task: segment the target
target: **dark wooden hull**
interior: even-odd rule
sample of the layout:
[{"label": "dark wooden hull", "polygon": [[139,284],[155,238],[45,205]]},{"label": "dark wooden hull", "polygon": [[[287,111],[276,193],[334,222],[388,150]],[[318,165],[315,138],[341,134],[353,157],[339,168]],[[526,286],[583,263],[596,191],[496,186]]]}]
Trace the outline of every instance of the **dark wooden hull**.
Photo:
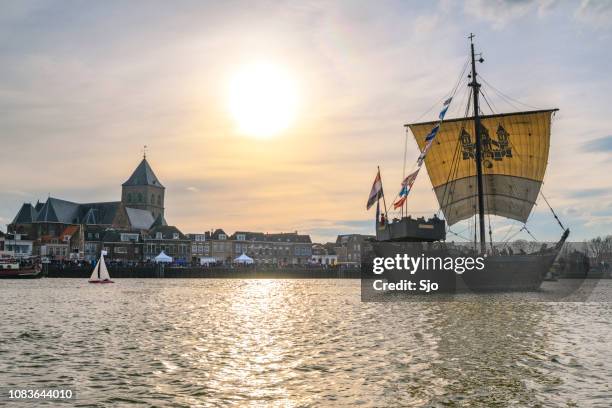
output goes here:
[{"label": "dark wooden hull", "polygon": [[555,251],[555,253],[524,255],[490,256],[485,259],[485,268],[481,270],[466,271],[461,277],[465,284],[469,290],[481,292],[492,291],[534,291],[538,290],[551,267],[557,255]]},{"label": "dark wooden hull", "polygon": [[20,270],[4,270],[0,271],[0,279],[38,279],[43,277],[42,270],[32,269],[24,269]]},{"label": "dark wooden hull", "polygon": [[[387,280],[397,282],[404,279],[420,280],[427,279],[439,283],[440,287],[439,292],[448,293],[470,291],[478,292],[525,291],[535,291],[539,289],[547,273],[550,269],[557,255],[556,249],[543,254],[492,256],[485,257],[484,263],[485,267],[481,270],[467,270],[461,274],[452,271],[441,269],[420,270],[414,274],[410,274],[404,271],[391,271],[385,272],[384,276]],[[406,254],[411,257],[436,257],[447,258],[476,257],[477,255],[462,252],[455,248],[449,248],[440,243],[372,242],[373,256],[390,257]]]}]

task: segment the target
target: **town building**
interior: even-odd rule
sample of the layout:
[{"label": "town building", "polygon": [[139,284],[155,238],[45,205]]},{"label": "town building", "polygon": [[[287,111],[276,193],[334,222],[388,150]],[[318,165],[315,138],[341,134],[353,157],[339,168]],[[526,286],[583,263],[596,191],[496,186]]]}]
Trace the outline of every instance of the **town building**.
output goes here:
[{"label": "town building", "polygon": [[191,250],[192,262],[199,262],[203,258],[208,257],[208,254],[205,254],[204,249],[205,251],[206,233],[188,233],[187,236],[191,243]]},{"label": "town building", "polygon": [[288,233],[265,234],[260,232],[255,232],[237,231],[229,238],[233,244],[233,260],[243,253],[254,259],[255,264],[261,264],[281,266],[290,265],[304,265],[310,262],[312,254],[312,243],[309,235],[301,235],[296,232]]},{"label": "town building", "polygon": [[175,226],[169,226],[163,223],[154,226],[148,231],[143,233],[144,239],[144,261],[153,261],[155,257],[163,251],[165,254],[173,258],[174,262],[181,264],[186,264],[190,263],[192,259],[191,244],[191,240],[185,235]]},{"label": "town building", "polygon": [[329,243],[323,244],[313,243],[312,246],[312,250],[311,263],[320,265],[329,266],[335,266],[338,262],[338,256],[336,252],[336,243]]},{"label": "town building", "polygon": [[[102,250],[106,251],[106,259],[110,262],[137,263],[143,261],[143,248],[144,244],[140,232],[132,230],[126,230],[106,229],[101,236],[100,242]],[[99,256],[99,251],[95,254]]]},{"label": "town building", "polygon": [[32,256],[33,246],[33,241],[26,234],[8,233],[4,237],[4,253],[13,256],[17,258],[27,258]]},{"label": "town building", "polygon": [[203,246],[204,257],[212,258],[216,260],[217,263],[221,263],[228,264],[232,262],[235,257],[233,257],[233,250],[232,242],[228,240],[229,236],[223,229],[217,229],[213,231],[205,233],[205,242]]},{"label": "town building", "polygon": [[356,267],[361,267],[361,256],[362,246],[368,241],[376,239],[373,235],[354,234],[347,234],[343,235],[338,235],[335,250],[337,254],[337,260],[338,264]]}]

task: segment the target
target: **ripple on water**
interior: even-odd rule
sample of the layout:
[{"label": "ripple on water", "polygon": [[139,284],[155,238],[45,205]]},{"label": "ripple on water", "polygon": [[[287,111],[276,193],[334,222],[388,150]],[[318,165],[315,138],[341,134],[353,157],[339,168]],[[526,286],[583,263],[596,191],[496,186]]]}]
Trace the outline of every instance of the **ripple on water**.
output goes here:
[{"label": "ripple on water", "polygon": [[102,288],[85,285],[78,279],[45,279],[31,282],[0,282],[0,296],[3,300],[3,329],[0,334],[0,383],[9,386],[75,386],[81,405],[216,406],[220,405],[273,406],[542,406],[577,405],[609,407],[612,399],[608,381],[612,374],[612,350],[609,346],[612,308],[608,303],[560,303],[506,302],[494,297],[476,297],[462,302],[420,303],[360,303],[360,281],[344,280],[118,280],[117,284]]}]

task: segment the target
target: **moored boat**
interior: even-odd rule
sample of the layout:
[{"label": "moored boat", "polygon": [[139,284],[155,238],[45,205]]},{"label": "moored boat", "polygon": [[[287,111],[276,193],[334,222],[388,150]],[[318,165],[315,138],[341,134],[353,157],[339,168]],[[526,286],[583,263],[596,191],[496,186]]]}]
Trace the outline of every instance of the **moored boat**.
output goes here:
[{"label": "moored boat", "polygon": [[0,259],[0,279],[36,279],[44,277],[41,264],[37,261],[29,262],[21,261],[11,258],[6,258],[4,259]]}]

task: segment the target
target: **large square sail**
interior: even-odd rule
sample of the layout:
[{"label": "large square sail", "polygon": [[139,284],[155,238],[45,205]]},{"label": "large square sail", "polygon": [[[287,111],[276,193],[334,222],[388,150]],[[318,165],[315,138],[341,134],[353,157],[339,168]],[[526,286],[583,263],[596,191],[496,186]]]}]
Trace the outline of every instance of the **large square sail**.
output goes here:
[{"label": "large square sail", "polygon": [[[558,109],[549,109],[523,112],[480,116],[481,123],[484,212],[526,222],[536,201],[546,170],[549,152],[552,114]],[[475,161],[475,124],[473,116],[464,118],[445,120],[441,125],[433,146],[425,158],[425,164],[440,206],[449,225],[471,217],[478,213],[477,173]],[[411,130],[421,151],[425,146],[427,136],[435,122],[427,122],[407,125]]]}]

